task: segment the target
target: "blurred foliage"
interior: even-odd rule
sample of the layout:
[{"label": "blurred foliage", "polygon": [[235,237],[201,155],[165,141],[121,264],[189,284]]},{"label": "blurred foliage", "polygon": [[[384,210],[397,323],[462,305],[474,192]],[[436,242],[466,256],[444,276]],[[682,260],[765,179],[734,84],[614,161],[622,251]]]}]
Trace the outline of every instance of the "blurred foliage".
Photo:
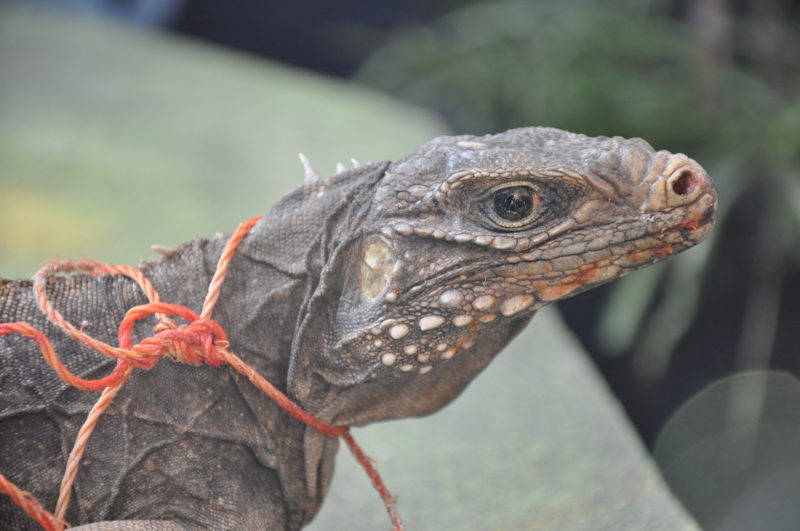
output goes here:
[{"label": "blurred foliage", "polygon": [[[766,253],[780,263],[799,264],[800,252],[800,42],[796,30],[797,16],[781,12],[770,2],[754,3],[745,14],[730,13],[724,3],[697,0],[676,15],[673,2],[648,2],[577,0],[567,2],[545,0],[534,2],[504,1],[475,3],[427,25],[404,29],[365,63],[359,75],[361,81],[442,111],[457,132],[488,133],[519,126],[547,125],[594,135],[643,136],[658,149],[686,152],[704,164],[719,186],[721,198],[717,234],[724,228],[731,207],[753,183],[766,188],[765,219],[757,220],[768,240]],[[600,339],[608,352],[623,352],[632,345],[638,331],[644,330],[635,361],[639,376],[646,381],[658,378],[668,363],[670,353],[692,321],[704,272],[714,244],[705,244],[664,265],[646,269],[617,283],[599,324]]]}]

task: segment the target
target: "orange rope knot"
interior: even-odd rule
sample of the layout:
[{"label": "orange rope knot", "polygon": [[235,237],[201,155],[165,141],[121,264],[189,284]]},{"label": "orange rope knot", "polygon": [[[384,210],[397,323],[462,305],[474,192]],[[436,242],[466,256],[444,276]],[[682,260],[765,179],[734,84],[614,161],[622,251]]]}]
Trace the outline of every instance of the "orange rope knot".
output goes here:
[{"label": "orange rope knot", "polygon": [[[221,353],[227,351],[229,343],[226,333],[218,323],[210,319],[203,319],[197,314],[184,306],[164,303],[152,303],[133,307],[127,312],[119,330],[120,346],[137,354],[136,360],[130,360],[134,365],[147,369],[154,367],[161,358],[166,356],[175,361],[196,366],[205,363],[218,368],[225,360]],[[130,347],[132,330],[136,322],[153,314],[180,316],[190,323],[181,326],[171,319],[160,318],[155,328],[155,334]]]}]

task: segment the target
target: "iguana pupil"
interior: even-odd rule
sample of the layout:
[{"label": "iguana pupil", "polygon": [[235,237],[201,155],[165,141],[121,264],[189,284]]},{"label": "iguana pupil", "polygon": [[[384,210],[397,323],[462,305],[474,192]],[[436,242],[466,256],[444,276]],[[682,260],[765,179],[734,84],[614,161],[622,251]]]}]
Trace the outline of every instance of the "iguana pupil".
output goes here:
[{"label": "iguana pupil", "polygon": [[528,186],[514,186],[498,190],[494,195],[494,204],[495,212],[503,219],[509,221],[518,221],[525,218],[532,212],[534,204],[534,193]]}]

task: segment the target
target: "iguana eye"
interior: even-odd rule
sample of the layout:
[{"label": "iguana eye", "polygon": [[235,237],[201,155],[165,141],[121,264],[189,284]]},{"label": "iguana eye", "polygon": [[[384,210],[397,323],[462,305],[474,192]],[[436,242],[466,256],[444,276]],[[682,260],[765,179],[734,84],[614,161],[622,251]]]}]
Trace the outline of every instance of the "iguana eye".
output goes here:
[{"label": "iguana eye", "polygon": [[503,228],[509,230],[519,229],[527,226],[532,219],[538,215],[537,208],[540,201],[539,195],[531,186],[524,184],[516,184],[511,186],[500,187],[491,192],[484,202],[485,211],[493,222]]}]

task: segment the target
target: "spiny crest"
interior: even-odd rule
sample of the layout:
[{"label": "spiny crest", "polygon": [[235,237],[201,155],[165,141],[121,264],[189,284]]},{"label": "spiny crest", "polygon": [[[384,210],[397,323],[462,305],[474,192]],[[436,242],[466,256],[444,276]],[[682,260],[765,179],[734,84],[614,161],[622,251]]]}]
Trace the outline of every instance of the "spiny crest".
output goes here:
[{"label": "spiny crest", "polygon": [[[321,179],[318,173],[313,166],[309,158],[304,153],[300,152],[298,156],[304,171],[304,183],[308,185],[318,184]],[[336,162],[335,173],[337,174],[348,170],[347,166],[340,162]],[[355,158],[350,159],[353,169],[360,167],[361,163]]]}]

